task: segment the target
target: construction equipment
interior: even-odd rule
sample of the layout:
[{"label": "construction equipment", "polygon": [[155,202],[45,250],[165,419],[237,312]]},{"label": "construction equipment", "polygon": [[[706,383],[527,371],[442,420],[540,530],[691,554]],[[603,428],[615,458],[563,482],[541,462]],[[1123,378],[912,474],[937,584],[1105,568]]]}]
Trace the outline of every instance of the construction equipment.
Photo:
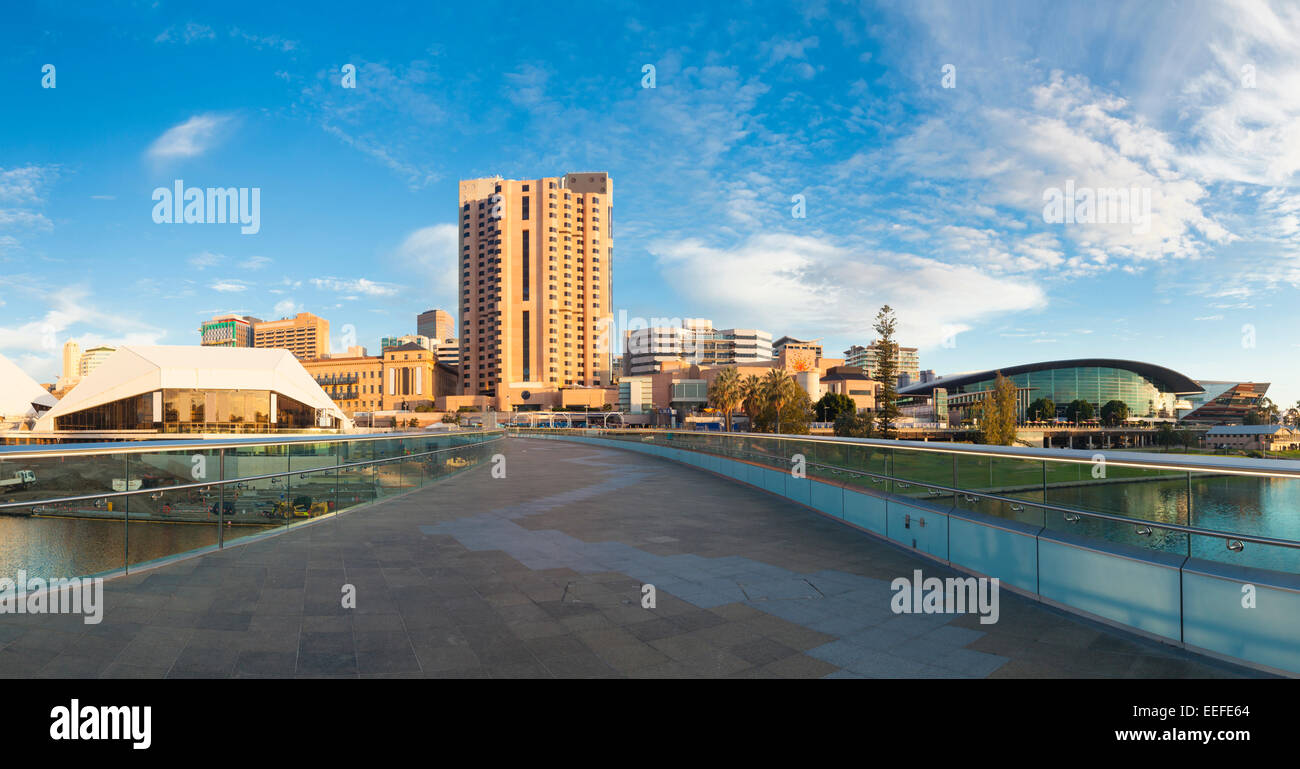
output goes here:
[{"label": "construction equipment", "polygon": [[19,489],[23,489],[30,484],[35,483],[36,479],[35,473],[30,470],[17,470],[11,478],[0,480],[0,487],[15,487]]}]

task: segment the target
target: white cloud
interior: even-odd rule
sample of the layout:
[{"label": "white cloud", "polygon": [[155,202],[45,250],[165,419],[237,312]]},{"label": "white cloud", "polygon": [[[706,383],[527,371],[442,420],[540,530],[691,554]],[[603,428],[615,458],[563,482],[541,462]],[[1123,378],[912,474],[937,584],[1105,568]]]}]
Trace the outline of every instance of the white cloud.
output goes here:
[{"label": "white cloud", "polygon": [[158,43],[171,42],[183,42],[187,44],[202,40],[211,40],[215,38],[215,33],[211,27],[194,22],[188,22],[178,30],[175,26],[169,27],[154,38],[154,42]]},{"label": "white cloud", "polygon": [[218,143],[233,120],[230,116],[226,116],[209,113],[195,116],[167,130],[151,144],[147,151],[147,155],[156,160],[163,160],[194,157],[204,154]]},{"label": "white cloud", "polygon": [[764,328],[775,333],[802,333],[802,329],[852,338],[870,336],[872,320],[880,306],[888,303],[897,311],[901,337],[918,346],[931,346],[996,314],[1042,308],[1046,303],[1042,290],[1032,283],[997,277],[974,267],[954,265],[908,254],[864,253],[829,243],[826,239],[784,234],[760,234],[732,248],[714,248],[692,239],[657,243],[651,248],[663,275],[704,315],[727,319],[727,325]]},{"label": "white cloud", "polygon": [[416,271],[424,280],[424,288],[436,301],[437,306],[458,307],[458,233],[455,224],[438,224],[415,230],[406,237],[396,251],[395,258],[402,267]]},{"label": "white cloud", "polygon": [[319,289],[354,295],[362,295],[374,297],[392,296],[398,294],[398,287],[388,284],[372,281],[366,278],[360,278],[349,280],[328,277],[311,279],[312,285]]},{"label": "white cloud", "polygon": [[229,293],[242,292],[248,289],[247,285],[241,281],[235,280],[221,280],[213,283],[210,287],[213,290],[224,293]]},{"label": "white cloud", "polygon": [[208,251],[204,251],[189,258],[188,263],[193,267],[199,270],[222,263],[227,259],[224,255],[213,253]]},{"label": "white cloud", "polygon": [[[32,292],[36,299],[44,301],[48,307],[40,317],[13,326],[0,326],[0,350],[38,380],[53,381],[59,374],[61,346],[69,339],[77,339],[83,348],[98,345],[119,346],[125,344],[159,344],[167,332],[136,319],[116,308],[107,312],[99,310],[93,303],[87,290],[79,286],[72,286],[48,293]],[[0,287],[8,282],[0,278]]]}]

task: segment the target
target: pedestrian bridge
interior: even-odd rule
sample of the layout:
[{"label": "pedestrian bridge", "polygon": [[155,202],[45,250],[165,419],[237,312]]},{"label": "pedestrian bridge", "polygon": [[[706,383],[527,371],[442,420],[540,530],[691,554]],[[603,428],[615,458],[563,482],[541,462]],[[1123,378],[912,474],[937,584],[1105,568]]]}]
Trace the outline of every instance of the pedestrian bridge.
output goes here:
[{"label": "pedestrian bridge", "polygon": [[[0,614],[0,676],[287,676],[584,677],[639,676],[892,677],[1215,677],[1297,672],[1295,545],[1270,506],[1286,504],[1299,474],[1293,464],[1016,449],[925,443],[621,430],[516,429],[465,433],[358,436],[293,440],[56,446],[0,452],[0,480],[27,470],[36,481],[2,487],[0,577],[105,575],[102,623],[88,624],[78,615]],[[981,613],[895,613],[893,582],[923,577],[998,576],[1001,587],[996,623],[981,622]],[[1227,529],[1232,503],[1251,514]]]}]

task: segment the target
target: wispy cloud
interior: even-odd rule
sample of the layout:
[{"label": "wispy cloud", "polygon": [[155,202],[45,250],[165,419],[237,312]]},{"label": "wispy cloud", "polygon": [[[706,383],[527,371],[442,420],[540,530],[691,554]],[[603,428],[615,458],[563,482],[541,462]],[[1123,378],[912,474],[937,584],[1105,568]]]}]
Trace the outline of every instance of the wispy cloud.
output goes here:
[{"label": "wispy cloud", "polygon": [[151,159],[160,160],[183,159],[202,155],[217,145],[233,122],[232,116],[209,113],[194,116],[183,122],[168,129],[151,144],[146,153]]},{"label": "wispy cloud", "polygon": [[392,285],[381,283],[365,278],[346,280],[331,277],[311,279],[311,284],[319,289],[337,292],[352,295],[363,295],[373,297],[392,296],[398,294],[398,287]]},{"label": "wispy cloud", "polygon": [[198,41],[213,40],[216,36],[214,31],[211,27],[194,22],[189,22],[178,27],[174,26],[169,27],[154,38],[154,43],[182,43],[187,44]]}]

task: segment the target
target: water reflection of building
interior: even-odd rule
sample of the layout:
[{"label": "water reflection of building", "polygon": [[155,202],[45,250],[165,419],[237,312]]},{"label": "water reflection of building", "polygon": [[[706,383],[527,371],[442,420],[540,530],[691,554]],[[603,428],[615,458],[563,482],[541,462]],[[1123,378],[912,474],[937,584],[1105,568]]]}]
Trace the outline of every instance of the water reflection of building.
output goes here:
[{"label": "water reflection of building", "polygon": [[60,402],[36,421],[35,432],[70,433],[83,437],[130,437],[129,433],[241,433],[331,431],[352,426],[350,421],[289,351],[229,347],[171,346],[129,346],[120,348],[77,384]]},{"label": "water reflection of building", "polygon": [[1198,380],[1198,384],[1204,388],[1204,392],[1187,396],[1188,408],[1180,411],[1180,421],[1196,424],[1208,424],[1241,425],[1248,413],[1259,407],[1269,387],[1270,383]]}]

